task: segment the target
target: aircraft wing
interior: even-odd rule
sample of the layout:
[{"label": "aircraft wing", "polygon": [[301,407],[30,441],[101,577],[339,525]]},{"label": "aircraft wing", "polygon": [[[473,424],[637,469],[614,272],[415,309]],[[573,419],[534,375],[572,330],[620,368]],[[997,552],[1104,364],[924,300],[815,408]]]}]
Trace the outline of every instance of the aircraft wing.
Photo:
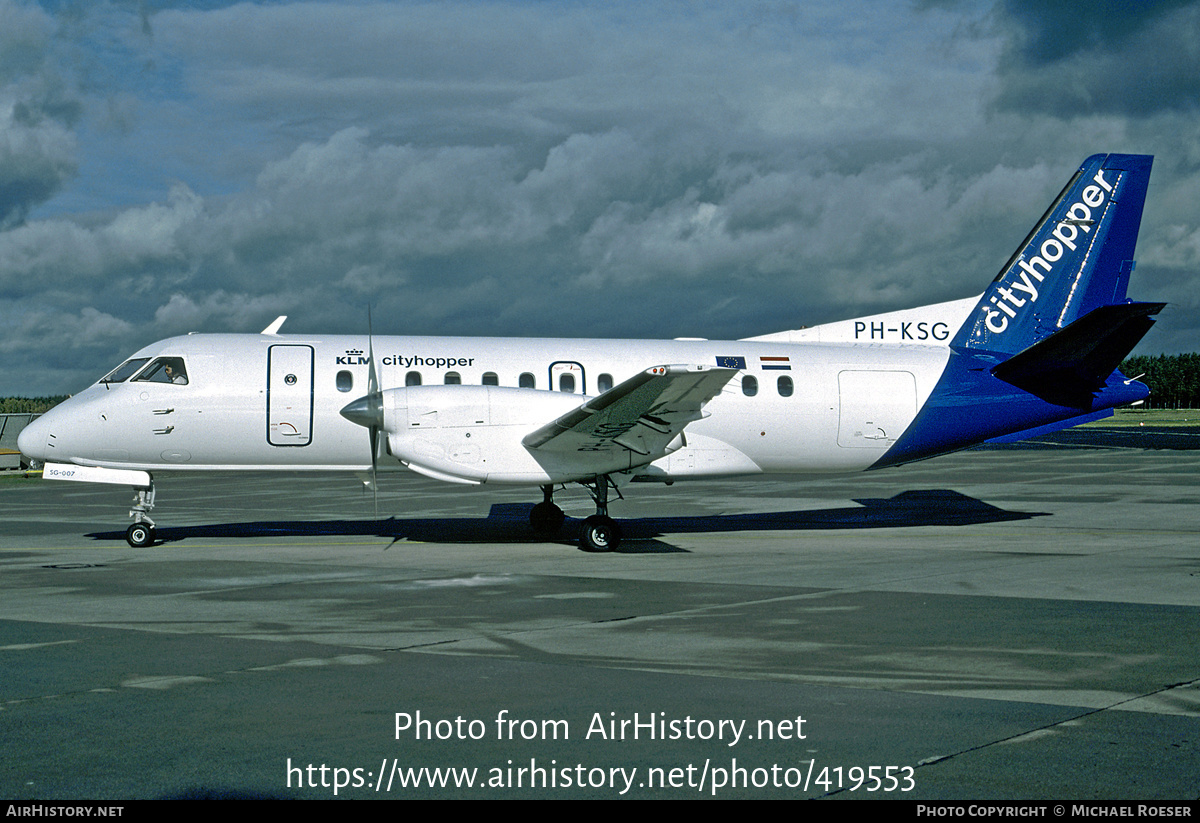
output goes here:
[{"label": "aircraft wing", "polygon": [[668,453],[670,445],[689,423],[707,416],[702,407],[721,391],[738,370],[698,365],[655,366],[640,373],[526,436],[521,442],[534,451],[566,453],[585,452],[602,459],[606,456],[620,458],[629,465],[645,464]]}]

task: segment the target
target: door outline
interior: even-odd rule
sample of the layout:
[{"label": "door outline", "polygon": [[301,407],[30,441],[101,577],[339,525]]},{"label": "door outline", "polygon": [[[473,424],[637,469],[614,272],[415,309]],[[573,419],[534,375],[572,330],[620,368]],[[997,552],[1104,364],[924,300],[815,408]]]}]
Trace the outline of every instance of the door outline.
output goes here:
[{"label": "door outline", "polygon": [[907,370],[863,369],[859,370],[843,370],[838,373],[839,399],[839,419],[837,441],[838,447],[886,449],[894,443],[915,417],[917,412],[916,382],[913,374]]},{"label": "door outline", "polygon": [[279,344],[268,347],[266,377],[266,438],[269,445],[279,447],[303,447],[311,444],[314,412],[314,348],[308,345]]},{"label": "door outline", "polygon": [[578,381],[577,389],[571,393],[587,395],[586,380],[584,367],[578,361],[553,361],[549,367],[549,382],[551,391],[558,391],[558,376],[564,373],[569,373],[577,377]]}]

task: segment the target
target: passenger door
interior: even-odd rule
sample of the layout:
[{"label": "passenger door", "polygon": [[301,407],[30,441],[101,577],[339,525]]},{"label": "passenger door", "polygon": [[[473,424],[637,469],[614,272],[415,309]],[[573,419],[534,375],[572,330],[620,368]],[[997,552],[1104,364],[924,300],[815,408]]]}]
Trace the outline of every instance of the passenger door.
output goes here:
[{"label": "passenger door", "polygon": [[267,365],[267,441],[272,446],[308,446],[312,441],[314,366],[314,352],[312,347],[305,345],[273,345],[268,348]]}]

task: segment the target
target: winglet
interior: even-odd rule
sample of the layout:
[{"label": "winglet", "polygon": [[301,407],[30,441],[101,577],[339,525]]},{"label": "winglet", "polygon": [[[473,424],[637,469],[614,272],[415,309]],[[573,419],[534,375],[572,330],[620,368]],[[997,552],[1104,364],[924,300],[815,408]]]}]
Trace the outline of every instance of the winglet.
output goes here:
[{"label": "winglet", "polygon": [[281,315],[260,333],[266,335],[276,335],[283,324],[287,320],[287,315]]}]

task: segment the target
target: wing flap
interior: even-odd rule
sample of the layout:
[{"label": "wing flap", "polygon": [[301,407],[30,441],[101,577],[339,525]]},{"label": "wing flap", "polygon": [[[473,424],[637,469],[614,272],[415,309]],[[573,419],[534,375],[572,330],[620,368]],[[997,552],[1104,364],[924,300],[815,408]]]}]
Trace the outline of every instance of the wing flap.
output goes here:
[{"label": "wing flap", "polygon": [[688,424],[707,416],[702,407],[721,391],[738,370],[698,365],[670,365],[647,369],[527,435],[521,442],[529,449],[547,452],[586,452],[600,458],[606,452],[621,458],[624,465],[630,464],[631,454],[640,456],[632,464],[651,462],[667,453],[668,448]]}]

